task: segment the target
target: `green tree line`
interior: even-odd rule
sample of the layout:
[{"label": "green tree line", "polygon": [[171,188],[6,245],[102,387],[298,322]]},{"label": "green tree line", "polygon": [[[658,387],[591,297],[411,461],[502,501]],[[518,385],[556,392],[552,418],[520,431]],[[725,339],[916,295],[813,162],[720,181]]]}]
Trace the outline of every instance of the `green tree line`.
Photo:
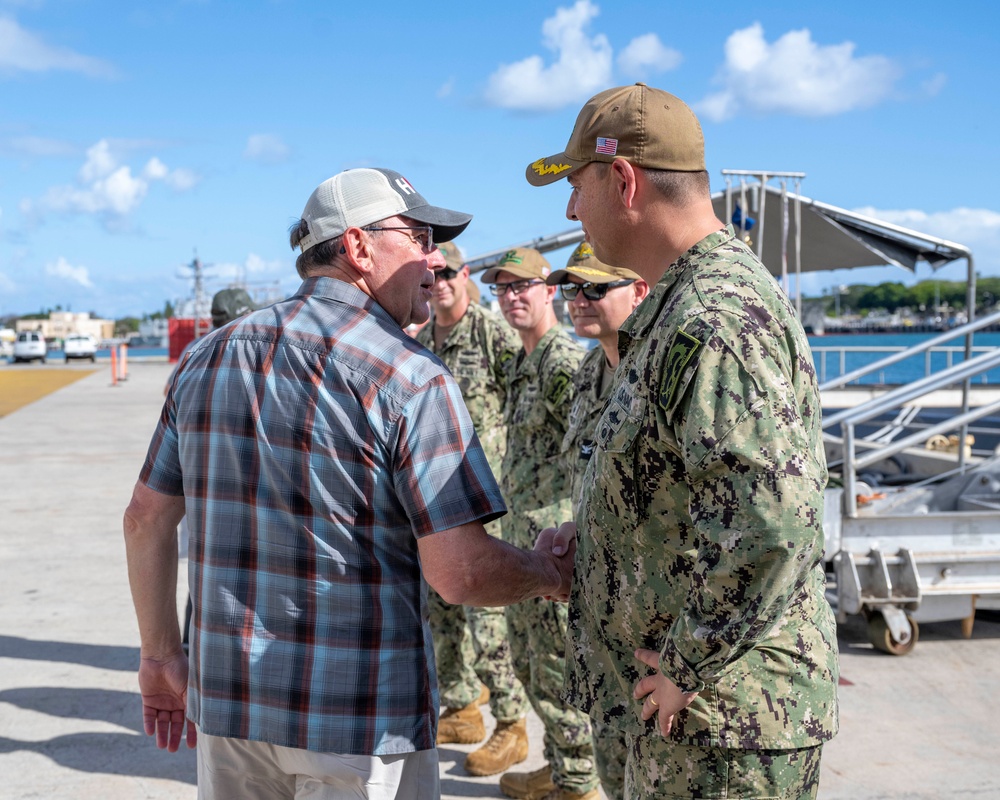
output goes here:
[{"label": "green tree line", "polygon": [[[908,287],[899,282],[888,282],[876,285],[848,285],[825,290],[822,299],[827,314],[834,314],[838,306],[841,312],[865,313],[877,309],[893,312],[907,308],[916,313],[929,313],[939,306],[946,306],[952,309],[966,309],[967,281],[946,281],[933,279],[923,281]],[[976,283],[976,309],[982,311],[991,309],[1000,302],[1000,278],[980,277]]]}]

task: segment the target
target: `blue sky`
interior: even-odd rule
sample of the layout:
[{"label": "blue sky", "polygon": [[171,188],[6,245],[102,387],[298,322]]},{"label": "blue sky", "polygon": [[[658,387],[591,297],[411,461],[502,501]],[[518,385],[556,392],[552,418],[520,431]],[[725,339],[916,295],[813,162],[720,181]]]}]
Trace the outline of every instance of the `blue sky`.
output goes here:
[{"label": "blue sky", "polygon": [[[983,275],[1000,275],[1000,204],[992,188],[1000,165],[996,39],[1000,16],[996,4],[895,2],[723,4],[589,0],[542,2],[400,4],[263,1],[130,4],[81,0],[0,0],[0,316],[58,305],[114,317],[153,311],[191,292],[181,268],[196,253],[211,267],[207,287],[211,291],[239,278],[288,293],[298,284],[286,232],[315,185],[344,168],[371,165],[398,169],[430,202],[474,213],[473,224],[457,242],[468,257],[567,228],[565,183],[532,189],[523,178],[525,164],[563,148],[581,104],[598,90],[640,79],[680,96],[697,110],[704,126],[713,189],[723,189],[723,168],[803,171],[802,194],[969,245]],[[839,283],[919,280],[932,274],[926,265],[914,277],[896,267],[812,275],[803,280],[807,294]],[[965,278],[960,263],[936,273],[950,280]]]}]

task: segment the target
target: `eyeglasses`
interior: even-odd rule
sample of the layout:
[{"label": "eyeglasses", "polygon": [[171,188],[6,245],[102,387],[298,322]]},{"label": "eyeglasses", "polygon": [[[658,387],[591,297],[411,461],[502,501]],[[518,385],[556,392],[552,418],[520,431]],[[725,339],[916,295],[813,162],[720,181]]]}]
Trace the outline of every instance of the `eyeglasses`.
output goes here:
[{"label": "eyeglasses", "polygon": [[634,283],[634,280],[622,280],[609,283],[592,283],[588,282],[583,284],[569,283],[560,284],[560,293],[564,300],[571,302],[577,297],[578,293],[582,290],[584,297],[591,301],[598,301],[604,298],[610,289],[621,287]]},{"label": "eyeglasses", "polygon": [[423,253],[428,254],[432,253],[435,248],[433,237],[433,228],[429,226],[406,226],[380,227],[370,226],[362,229],[368,231],[417,231],[418,233],[409,235],[410,239],[419,246]]},{"label": "eyeglasses", "polygon": [[525,291],[530,287],[544,283],[544,281],[538,280],[521,280],[508,283],[495,283],[490,285],[490,290],[493,295],[499,297],[505,296],[509,290],[515,295],[519,295]]},{"label": "eyeglasses", "polygon": [[443,280],[453,280],[461,271],[450,267],[446,267],[442,269],[434,271],[435,282],[440,279]]}]

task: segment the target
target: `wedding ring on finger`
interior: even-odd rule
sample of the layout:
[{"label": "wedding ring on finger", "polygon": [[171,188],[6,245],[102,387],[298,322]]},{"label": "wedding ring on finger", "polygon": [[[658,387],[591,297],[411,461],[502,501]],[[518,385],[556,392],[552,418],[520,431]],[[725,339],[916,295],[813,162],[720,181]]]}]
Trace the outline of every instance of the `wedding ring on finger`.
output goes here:
[{"label": "wedding ring on finger", "polygon": [[658,707],[658,703],[657,702],[651,694],[650,694],[647,699],[652,706],[657,707]]}]

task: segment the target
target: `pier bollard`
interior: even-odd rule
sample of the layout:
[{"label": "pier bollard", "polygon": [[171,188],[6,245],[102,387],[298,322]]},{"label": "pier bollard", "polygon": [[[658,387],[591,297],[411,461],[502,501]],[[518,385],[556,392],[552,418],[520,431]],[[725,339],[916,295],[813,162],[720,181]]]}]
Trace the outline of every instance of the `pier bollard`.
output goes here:
[{"label": "pier bollard", "polygon": [[118,385],[117,349],[116,347],[112,346],[110,350],[111,364],[111,374],[112,382],[111,384],[113,387]]},{"label": "pier bollard", "polygon": [[126,343],[119,344],[119,381],[127,381],[128,377],[127,355],[128,347]]}]

